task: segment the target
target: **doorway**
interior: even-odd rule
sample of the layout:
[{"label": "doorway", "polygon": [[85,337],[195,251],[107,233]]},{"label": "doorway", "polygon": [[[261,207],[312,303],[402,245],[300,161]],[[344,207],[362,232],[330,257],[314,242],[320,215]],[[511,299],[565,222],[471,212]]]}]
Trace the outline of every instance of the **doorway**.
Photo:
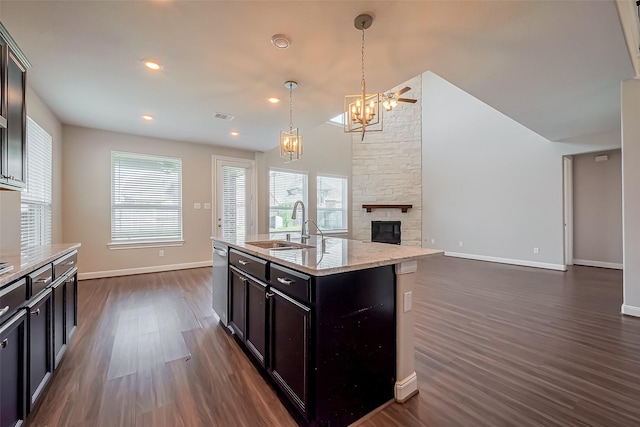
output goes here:
[{"label": "doorway", "polygon": [[256,216],[257,209],[255,205],[255,185],[254,160],[213,156],[213,198],[215,206],[213,222],[214,236],[239,241],[243,241],[247,235],[255,234]]},{"label": "doorway", "polygon": [[573,265],[573,186],[573,156],[563,156],[563,210],[564,232],[564,262],[565,268],[568,266]]}]

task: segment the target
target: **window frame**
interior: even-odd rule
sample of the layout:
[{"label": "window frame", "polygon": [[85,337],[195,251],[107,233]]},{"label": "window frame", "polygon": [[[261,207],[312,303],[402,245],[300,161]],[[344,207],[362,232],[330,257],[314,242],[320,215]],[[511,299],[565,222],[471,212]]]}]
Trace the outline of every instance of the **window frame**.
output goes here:
[{"label": "window frame", "polygon": [[[349,233],[349,180],[347,176],[337,175],[332,174],[318,173],[316,176],[316,217],[315,219],[318,225],[324,233]],[[343,180],[342,208],[321,208],[319,201],[320,194],[319,179],[326,178],[339,179]],[[344,228],[325,229],[320,226],[320,211],[324,212],[329,211],[338,212],[342,212]]]},{"label": "window frame", "polygon": [[268,195],[269,199],[268,203],[269,207],[268,214],[268,233],[278,233],[297,232],[301,230],[300,218],[295,220],[295,227],[278,229],[278,228],[271,228],[271,214],[273,210],[284,211],[288,211],[293,212],[293,202],[291,206],[286,206],[272,205],[271,200],[276,198],[272,196],[271,180],[272,182],[272,172],[304,176],[303,187],[301,191],[302,197],[297,198],[296,200],[302,200],[306,209],[307,219],[309,216],[309,205],[308,201],[309,197],[309,172],[296,170],[276,168],[269,168],[269,172]]},{"label": "window frame", "polygon": [[[139,248],[182,246],[184,243],[184,216],[183,193],[183,173],[182,158],[177,157],[119,150],[111,150],[110,169],[111,188],[110,217],[111,222],[110,231],[110,241],[107,246],[113,250]],[[142,210],[148,209],[150,211],[164,212],[177,211],[179,219],[179,236],[169,237],[157,237],[147,238],[143,237],[117,238],[114,239],[114,231],[115,229],[114,220],[118,203],[114,201],[117,190],[114,186],[116,177],[114,160],[116,155],[123,155],[131,159],[137,157],[143,160],[158,160],[173,163],[173,167],[178,167],[179,171],[176,183],[179,184],[179,196],[175,199],[167,199],[175,203],[177,199],[178,204],[168,205],[168,209],[158,209],[159,204],[146,206],[142,203],[138,202],[130,203],[128,207],[136,207]],[[120,203],[120,207],[126,207],[127,203]],[[145,186],[144,182],[140,182],[138,185]],[[153,172],[153,168],[148,170]]]}]

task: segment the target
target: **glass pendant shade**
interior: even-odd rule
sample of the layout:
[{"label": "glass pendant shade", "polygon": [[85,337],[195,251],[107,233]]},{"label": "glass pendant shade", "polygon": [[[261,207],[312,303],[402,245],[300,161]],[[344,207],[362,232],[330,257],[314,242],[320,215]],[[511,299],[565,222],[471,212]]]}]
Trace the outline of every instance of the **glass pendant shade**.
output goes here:
[{"label": "glass pendant shade", "polygon": [[300,159],[303,153],[302,149],[303,145],[302,144],[303,138],[298,132],[298,128],[293,128],[288,131],[280,131],[280,155],[284,158],[285,162],[295,161]]}]

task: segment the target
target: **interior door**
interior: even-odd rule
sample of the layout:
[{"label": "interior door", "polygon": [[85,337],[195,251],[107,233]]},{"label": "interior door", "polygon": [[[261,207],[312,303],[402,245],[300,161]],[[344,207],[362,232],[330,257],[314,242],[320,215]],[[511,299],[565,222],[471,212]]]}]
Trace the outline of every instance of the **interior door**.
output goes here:
[{"label": "interior door", "polygon": [[217,237],[234,240],[244,240],[246,235],[255,234],[256,214],[254,191],[254,172],[253,161],[240,159],[214,158],[215,181],[213,187],[215,191],[215,203],[214,232]]}]

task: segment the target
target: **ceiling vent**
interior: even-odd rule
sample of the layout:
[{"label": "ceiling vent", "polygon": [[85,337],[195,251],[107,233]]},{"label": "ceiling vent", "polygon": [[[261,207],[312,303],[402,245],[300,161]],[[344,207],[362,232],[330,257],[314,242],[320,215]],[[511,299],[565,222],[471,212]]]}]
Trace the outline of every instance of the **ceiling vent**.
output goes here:
[{"label": "ceiling vent", "polygon": [[217,112],[213,115],[213,118],[219,119],[227,121],[232,121],[235,117],[235,116],[228,114]]}]

